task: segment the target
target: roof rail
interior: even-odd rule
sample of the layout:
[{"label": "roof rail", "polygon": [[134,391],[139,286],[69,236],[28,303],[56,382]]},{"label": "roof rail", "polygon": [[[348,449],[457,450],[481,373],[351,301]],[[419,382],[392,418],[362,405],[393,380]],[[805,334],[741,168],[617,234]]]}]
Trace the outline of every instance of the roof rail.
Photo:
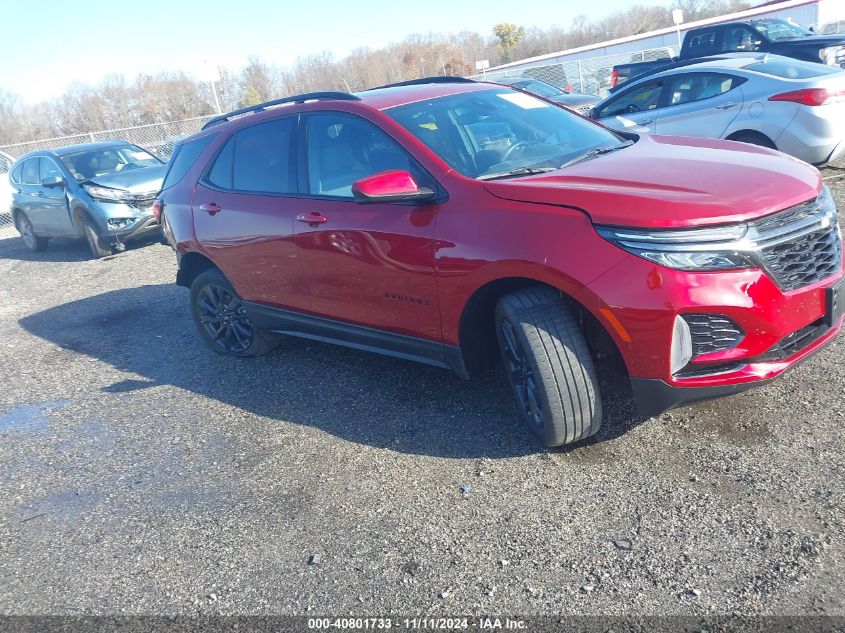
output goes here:
[{"label": "roof rail", "polygon": [[229,112],[211,119],[203,125],[202,129],[204,130],[219,123],[227,121],[238,115],[261,112],[270,107],[291,103],[303,103],[307,101],[324,100],[336,100],[359,101],[360,97],[344,92],[338,92],[325,91],[319,92],[306,93],[269,101]]},{"label": "roof rail", "polygon": [[369,90],[374,90],[384,88],[429,84],[452,83],[475,83],[475,81],[469,78],[454,76],[431,76],[433,77],[428,77],[403,81],[384,85],[368,89]]}]

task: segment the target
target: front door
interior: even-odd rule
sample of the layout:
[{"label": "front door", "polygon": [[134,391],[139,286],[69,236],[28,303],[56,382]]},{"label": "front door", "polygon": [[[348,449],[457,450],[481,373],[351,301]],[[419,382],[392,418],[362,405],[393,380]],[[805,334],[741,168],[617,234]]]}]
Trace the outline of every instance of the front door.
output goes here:
[{"label": "front door", "polygon": [[40,161],[40,180],[39,213],[42,225],[46,227],[45,235],[62,236],[69,236],[77,234],[69,214],[67,197],[65,189],[65,176],[51,158],[41,156]]},{"label": "front door", "polygon": [[295,228],[301,263],[301,282],[303,290],[311,293],[311,311],[319,316],[439,342],[441,335],[434,262],[434,222],[439,209],[438,204],[418,205],[403,203],[358,204],[353,200],[351,188],[354,181],[390,169],[410,171],[419,185],[435,187],[433,180],[398,143],[368,120],[338,111],[306,115],[306,154],[307,174],[302,179],[308,195],[298,201]]}]

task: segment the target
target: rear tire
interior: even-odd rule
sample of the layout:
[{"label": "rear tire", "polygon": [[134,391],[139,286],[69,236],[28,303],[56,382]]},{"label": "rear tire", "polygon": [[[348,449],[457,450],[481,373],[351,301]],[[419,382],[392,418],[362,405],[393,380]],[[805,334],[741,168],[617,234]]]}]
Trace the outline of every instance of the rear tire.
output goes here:
[{"label": "rear tire", "polygon": [[556,291],[550,288],[537,286],[518,291],[503,297],[496,306],[495,317],[497,335],[507,375],[513,389],[523,419],[534,434],[548,447],[574,443],[595,434],[601,426],[602,410],[595,368],[585,340],[575,316]]},{"label": "rear tire", "polygon": [[83,233],[93,258],[98,259],[108,256],[112,254],[111,248],[104,246],[102,241],[98,234],[93,221],[88,216],[82,218],[82,223]]},{"label": "rear tire", "polygon": [[36,235],[31,222],[24,212],[20,212],[15,215],[15,225],[22,238],[23,242],[27,249],[33,252],[38,252],[43,251],[47,248],[49,238]]},{"label": "rear tire", "polygon": [[263,355],[278,345],[278,339],[268,333],[255,329],[248,317],[243,302],[224,275],[216,267],[199,274],[192,283],[190,297],[192,314],[196,327],[206,344],[214,351],[222,355],[240,357],[249,357]]}]

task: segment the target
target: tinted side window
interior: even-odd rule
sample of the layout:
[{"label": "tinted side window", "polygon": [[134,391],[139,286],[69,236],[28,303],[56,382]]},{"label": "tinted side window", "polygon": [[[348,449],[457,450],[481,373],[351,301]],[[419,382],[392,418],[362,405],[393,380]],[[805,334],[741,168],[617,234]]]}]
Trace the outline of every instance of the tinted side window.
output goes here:
[{"label": "tinted side window", "polygon": [[22,174],[22,182],[25,184],[40,184],[39,171],[39,158],[32,158],[27,160],[23,163]]},{"label": "tinted side window", "polygon": [[687,47],[690,51],[696,54],[700,54],[704,51],[714,50],[716,47],[718,39],[716,30],[711,31],[706,31],[695,33],[691,33],[688,35],[689,43]]},{"label": "tinted side window", "polygon": [[665,84],[665,79],[648,82],[622,93],[619,97],[609,103],[597,114],[598,118],[603,117],[637,113],[643,111],[652,110],[658,107],[660,98]]},{"label": "tinted side window", "polygon": [[293,153],[293,139],[296,117],[287,117],[241,129],[234,137],[232,185],[234,190],[246,192],[278,194],[296,193]]},{"label": "tinted side window", "polygon": [[309,190],[311,194],[352,198],[351,186],[354,182],[364,177],[392,169],[410,171],[420,185],[420,172],[406,151],[391,138],[373,124],[358,117],[333,113],[308,116],[307,141]]},{"label": "tinted side window", "polygon": [[49,179],[54,179],[57,177],[62,178],[61,172],[52,160],[45,158],[40,158],[40,166],[39,183]]},{"label": "tinted side window", "polygon": [[235,141],[234,137],[228,140],[216,158],[208,174],[207,179],[210,184],[225,190],[231,190],[233,187],[233,162]]},{"label": "tinted side window", "polygon": [[17,183],[21,182],[22,175],[22,171],[23,163],[19,163],[12,171],[11,176],[11,181]]},{"label": "tinted side window", "polygon": [[668,97],[668,105],[677,105],[704,100],[726,93],[744,81],[740,78],[718,73],[696,73],[676,76],[672,79]]},{"label": "tinted side window", "polygon": [[199,156],[214,137],[214,135],[210,135],[186,143],[177,145],[174,150],[169,162],[169,167],[166,176],[162,185],[162,191],[178,183],[186,174],[194,164]]},{"label": "tinted side window", "polygon": [[749,51],[758,50],[760,38],[758,34],[746,27],[743,26],[727,27],[723,34],[723,42],[721,48],[722,52]]}]

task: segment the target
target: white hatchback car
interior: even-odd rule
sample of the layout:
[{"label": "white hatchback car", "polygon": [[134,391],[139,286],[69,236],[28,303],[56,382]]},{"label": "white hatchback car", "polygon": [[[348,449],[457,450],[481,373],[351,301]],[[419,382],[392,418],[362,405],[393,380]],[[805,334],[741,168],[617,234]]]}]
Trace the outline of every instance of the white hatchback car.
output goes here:
[{"label": "white hatchback car", "polygon": [[591,116],[611,128],[664,135],[717,138],[747,142],[779,150],[815,165],[823,165],[845,153],[845,71],[837,67],[771,55],[726,54],[695,63],[681,62],[633,80],[594,107]]}]

